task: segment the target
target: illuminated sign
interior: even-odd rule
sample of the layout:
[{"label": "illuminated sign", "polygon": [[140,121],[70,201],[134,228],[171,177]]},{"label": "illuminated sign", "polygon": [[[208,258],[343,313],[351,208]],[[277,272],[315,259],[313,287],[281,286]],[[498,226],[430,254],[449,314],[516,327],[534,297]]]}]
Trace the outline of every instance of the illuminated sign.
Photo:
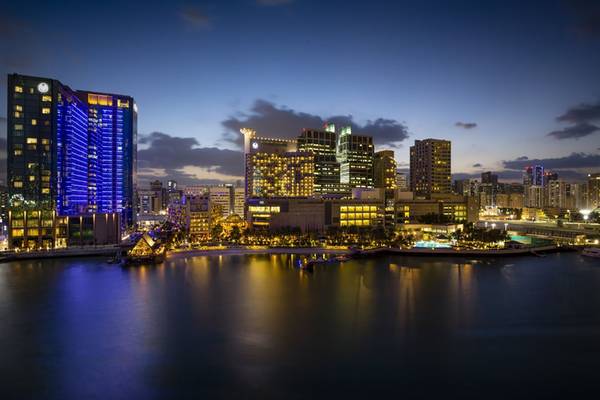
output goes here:
[{"label": "illuminated sign", "polygon": [[252,142],[252,148],[254,149],[258,149],[258,143],[256,142]]},{"label": "illuminated sign", "polygon": [[40,82],[37,86],[38,91],[43,94],[48,92],[49,90],[49,85],[45,82]]}]

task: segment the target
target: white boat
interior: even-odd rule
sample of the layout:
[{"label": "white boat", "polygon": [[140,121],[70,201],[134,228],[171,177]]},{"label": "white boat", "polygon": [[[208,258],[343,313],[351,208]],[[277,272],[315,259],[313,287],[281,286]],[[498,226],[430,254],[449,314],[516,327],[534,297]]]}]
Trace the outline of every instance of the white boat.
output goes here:
[{"label": "white boat", "polygon": [[581,254],[587,257],[600,258],[600,248],[596,247],[590,247],[588,248],[584,248]]}]

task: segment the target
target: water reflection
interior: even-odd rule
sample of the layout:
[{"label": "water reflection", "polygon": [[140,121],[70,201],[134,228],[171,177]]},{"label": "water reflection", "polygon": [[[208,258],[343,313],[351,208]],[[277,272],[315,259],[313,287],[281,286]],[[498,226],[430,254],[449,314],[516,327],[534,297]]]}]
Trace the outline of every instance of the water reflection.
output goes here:
[{"label": "water reflection", "polygon": [[[108,398],[184,397],[191,392],[209,397],[241,394],[258,397],[282,397],[290,391],[308,397],[327,392],[330,382],[344,383],[336,395],[359,393],[363,384],[378,382],[401,384],[410,391],[433,378],[440,382],[457,382],[470,375],[472,384],[501,380],[506,388],[519,384],[518,375],[534,367],[542,380],[552,381],[558,371],[532,361],[530,349],[561,359],[563,352],[574,352],[583,364],[595,361],[588,356],[600,347],[594,337],[600,324],[600,270],[581,262],[575,255],[479,261],[430,258],[388,257],[318,265],[310,275],[298,269],[296,255],[221,256],[217,257],[180,257],[160,265],[126,268],[104,265],[101,260],[67,260],[19,262],[0,266],[0,341],[3,351],[0,363],[10,397],[79,398],[92,397],[100,391]],[[560,350],[541,339],[550,335],[561,342]],[[593,367],[577,373],[580,382]],[[564,321],[578,328],[570,331],[563,328]],[[577,341],[569,338],[579,331]],[[511,369],[515,377],[502,372]]]}]

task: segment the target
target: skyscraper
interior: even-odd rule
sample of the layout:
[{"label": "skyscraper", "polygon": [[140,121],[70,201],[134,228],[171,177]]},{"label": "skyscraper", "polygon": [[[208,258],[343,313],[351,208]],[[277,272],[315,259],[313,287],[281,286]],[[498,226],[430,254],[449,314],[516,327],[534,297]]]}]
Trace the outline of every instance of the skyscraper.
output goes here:
[{"label": "skyscraper", "polygon": [[10,203],[11,209],[27,209],[54,212],[60,216],[72,216],[96,213],[119,213],[124,228],[135,224],[134,199],[136,175],[137,110],[133,98],[129,96],[74,90],[54,79],[10,74],[8,78],[8,176]]},{"label": "skyscraper", "polygon": [[314,185],[314,153],[297,151],[297,141],[291,140],[257,137],[254,130],[243,128],[241,131],[244,136],[246,191],[246,198],[255,197],[308,197],[313,195]]},{"label": "skyscraper", "polygon": [[334,124],[327,124],[324,130],[320,130],[304,129],[297,140],[297,145],[298,151],[313,153],[315,165],[314,188],[315,194],[333,194],[347,192],[348,188],[340,183],[340,164],[336,159],[336,153],[337,137]]},{"label": "skyscraper", "polygon": [[527,166],[523,173],[523,184],[526,185],[544,186],[544,170],[543,166],[539,165],[533,166]]},{"label": "skyscraper", "polygon": [[347,126],[342,128],[337,140],[337,149],[336,156],[337,160],[340,164],[340,182],[346,185],[350,188],[370,188],[374,187],[373,171],[373,161],[374,153],[373,138],[370,136],[358,135],[352,134],[351,127]]},{"label": "skyscraper", "polygon": [[415,144],[410,149],[410,174],[411,190],[418,196],[424,196],[429,197],[433,194],[442,194],[451,193],[451,142],[447,140],[433,139],[426,139],[424,140],[415,140]]},{"label": "skyscraper", "polygon": [[600,207],[600,173],[588,174],[588,206],[593,209]]}]

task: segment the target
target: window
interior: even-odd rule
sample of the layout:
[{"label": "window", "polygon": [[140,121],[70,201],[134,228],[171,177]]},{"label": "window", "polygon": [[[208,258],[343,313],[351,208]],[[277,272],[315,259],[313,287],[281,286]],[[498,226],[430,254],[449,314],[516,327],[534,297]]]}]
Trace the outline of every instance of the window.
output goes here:
[{"label": "window", "polygon": [[15,86],[15,92],[18,93],[23,93],[23,87],[21,86]]},{"label": "window", "polygon": [[34,175],[29,175],[29,180],[30,182],[34,182],[36,180],[36,176]]},{"label": "window", "polygon": [[37,121],[36,119],[32,119],[31,121],[31,125],[33,126],[37,125]]},{"label": "window", "polygon": [[23,125],[21,124],[15,124],[14,126],[14,130],[18,130],[19,131],[23,130]]},{"label": "window", "polygon": [[24,152],[20,149],[16,149],[15,151],[14,149],[14,155],[17,156],[21,156],[23,153]]},{"label": "window", "polygon": [[24,236],[24,229],[12,229],[12,236],[15,237],[20,237]]},{"label": "window", "polygon": [[28,137],[26,143],[29,144],[37,144],[37,138]]},{"label": "window", "polygon": [[50,102],[52,101],[52,97],[48,95],[43,95],[42,97],[42,101],[45,102]]},{"label": "window", "polygon": [[20,105],[15,105],[15,110],[18,111],[23,111],[23,107]]},{"label": "window", "polygon": [[36,163],[31,163],[31,162],[27,164],[28,169],[32,169],[38,166],[37,165]]},{"label": "window", "polygon": [[50,189],[48,188],[42,188],[41,192],[43,193],[41,194],[48,194],[50,193]]},{"label": "window", "polygon": [[19,118],[21,117],[21,113],[17,111],[14,112],[14,116],[15,118]]},{"label": "window", "polygon": [[42,108],[42,114],[50,114],[50,109],[49,107],[46,107]]},{"label": "window", "polygon": [[20,181],[15,181],[13,184],[14,188],[21,188],[23,187],[23,183]]}]

